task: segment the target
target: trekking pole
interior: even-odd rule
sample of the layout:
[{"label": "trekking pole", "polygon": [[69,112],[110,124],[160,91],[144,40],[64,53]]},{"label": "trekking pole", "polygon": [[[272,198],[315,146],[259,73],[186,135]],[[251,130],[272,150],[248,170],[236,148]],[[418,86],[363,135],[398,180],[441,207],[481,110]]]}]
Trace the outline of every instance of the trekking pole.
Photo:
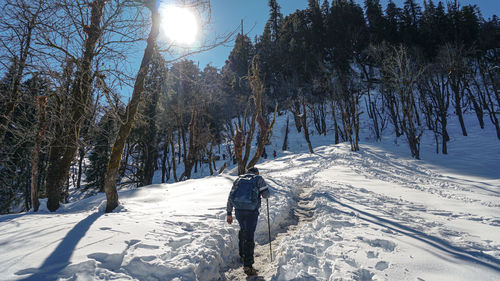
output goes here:
[{"label": "trekking pole", "polygon": [[271,238],[270,224],[269,207],[269,202],[268,198],[266,198],[267,206],[267,211],[268,227],[269,240],[270,252],[270,256],[271,262],[273,261],[272,257],[272,253]]}]

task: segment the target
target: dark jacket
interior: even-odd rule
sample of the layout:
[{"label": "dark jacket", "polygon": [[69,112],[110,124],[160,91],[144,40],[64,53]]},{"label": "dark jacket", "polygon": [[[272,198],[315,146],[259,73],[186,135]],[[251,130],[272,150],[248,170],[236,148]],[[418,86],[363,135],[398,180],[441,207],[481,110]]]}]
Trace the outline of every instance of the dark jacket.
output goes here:
[{"label": "dark jacket", "polygon": [[252,173],[248,173],[239,177],[234,182],[229,196],[227,202],[227,215],[230,216],[232,215],[232,211],[234,207],[230,199],[232,194],[235,192],[239,182],[240,178],[241,178],[248,175],[254,175],[257,179],[257,186],[259,189],[259,199],[257,211],[260,208],[261,204],[261,198],[269,198],[270,195],[268,187],[265,181],[260,175],[256,175]]}]

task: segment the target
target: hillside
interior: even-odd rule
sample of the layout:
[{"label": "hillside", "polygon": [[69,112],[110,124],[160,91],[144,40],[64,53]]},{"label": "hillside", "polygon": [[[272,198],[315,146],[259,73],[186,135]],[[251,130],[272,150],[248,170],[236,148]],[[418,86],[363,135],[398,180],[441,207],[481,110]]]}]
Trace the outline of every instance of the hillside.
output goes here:
[{"label": "hillside", "polygon": [[[315,154],[309,154],[304,139],[291,126],[290,151],[280,152],[285,117],[281,116],[275,128],[271,143],[266,149],[270,156],[275,149],[278,153],[276,158],[262,159],[258,166],[271,189],[270,210],[273,262],[269,258],[266,209],[263,204],[257,230],[256,267],[259,271],[259,280],[500,280],[500,148],[492,125],[481,131],[475,124],[474,116],[468,116],[470,136],[460,137],[458,124],[451,120],[450,131],[449,155],[436,155],[432,135],[423,135],[421,160],[412,159],[404,140],[391,137],[389,131],[381,142],[373,142],[368,130],[363,130],[359,152],[351,152],[347,143],[333,145],[333,136],[312,136]],[[119,192],[121,205],[114,213],[104,214],[105,196],[101,194],[64,206],[54,213],[46,211],[0,216],[0,275],[6,280],[246,280],[237,258],[237,225],[225,224],[225,204],[232,182],[236,177],[235,166],[230,166],[222,175],[207,177],[169,184],[156,184]]]}]

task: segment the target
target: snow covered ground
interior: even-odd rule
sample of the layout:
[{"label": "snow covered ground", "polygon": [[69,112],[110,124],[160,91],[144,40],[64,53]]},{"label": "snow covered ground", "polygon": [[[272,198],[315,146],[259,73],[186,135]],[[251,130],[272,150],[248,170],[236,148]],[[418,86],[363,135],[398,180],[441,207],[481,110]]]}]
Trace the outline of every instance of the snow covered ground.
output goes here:
[{"label": "snow covered ground", "polygon": [[[436,155],[432,137],[427,135],[423,138],[421,160],[412,160],[404,140],[386,136],[380,143],[372,141],[368,130],[364,131],[359,152],[350,152],[348,144],[332,145],[333,136],[312,136],[315,154],[309,154],[305,142],[291,124],[290,152],[281,152],[284,117],[278,119],[271,145],[267,147],[268,154],[278,150],[278,158],[261,161],[258,166],[271,188],[270,211],[273,257],[270,262],[265,203],[262,208],[256,233],[256,266],[261,280],[500,280],[500,144],[491,125],[481,131],[473,117],[469,116],[469,137],[460,136],[454,118],[450,123],[449,155]],[[119,192],[121,205],[114,213],[105,214],[103,193],[65,206],[53,214],[47,211],[0,216],[0,280],[246,280],[237,257],[237,224],[225,224],[225,203],[236,173],[233,166],[221,175],[168,184],[158,184]]]}]

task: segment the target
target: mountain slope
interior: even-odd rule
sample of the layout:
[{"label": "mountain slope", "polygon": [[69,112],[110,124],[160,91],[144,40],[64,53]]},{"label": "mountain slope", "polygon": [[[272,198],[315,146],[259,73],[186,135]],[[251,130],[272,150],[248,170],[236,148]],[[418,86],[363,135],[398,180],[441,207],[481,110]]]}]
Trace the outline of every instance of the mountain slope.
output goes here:
[{"label": "mountain slope", "polygon": [[[270,209],[273,255],[273,263],[269,258],[266,209],[264,203],[256,232],[256,265],[263,280],[498,280],[500,275],[500,149],[493,128],[479,129],[470,118],[470,137],[463,137],[451,133],[450,155],[436,155],[431,135],[424,136],[422,147],[422,160],[412,160],[403,141],[387,136],[380,142],[371,142],[368,128],[362,132],[361,152],[351,152],[347,144],[332,145],[333,136],[312,136],[316,154],[309,154],[302,136],[294,131],[290,137],[290,152],[280,152],[284,122],[283,115],[275,127],[272,143],[266,148],[270,156],[275,149],[278,153],[277,159],[264,159],[257,165],[271,188]],[[104,214],[105,198],[103,194],[65,205],[55,213],[42,212],[0,216],[0,275],[6,280],[245,280],[237,256],[237,224],[225,224],[225,204],[232,182],[236,176],[234,167],[230,167],[225,174],[171,184],[157,184],[120,192],[121,206],[114,213]],[[449,132],[458,132],[458,127],[452,123]]]}]

